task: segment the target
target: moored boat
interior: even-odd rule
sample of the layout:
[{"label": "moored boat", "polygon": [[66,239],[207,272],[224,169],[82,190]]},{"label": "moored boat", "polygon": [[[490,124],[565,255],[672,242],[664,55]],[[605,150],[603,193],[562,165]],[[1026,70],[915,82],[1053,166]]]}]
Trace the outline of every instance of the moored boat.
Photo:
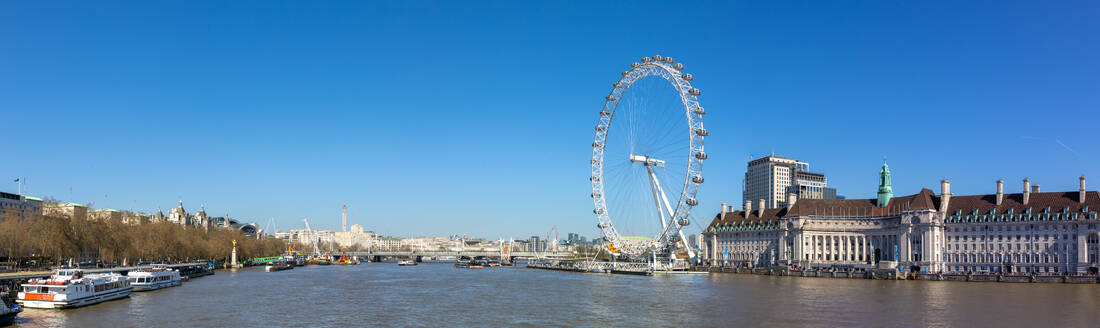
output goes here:
[{"label": "moored boat", "polygon": [[133,289],[127,277],[116,273],[91,274],[85,275],[82,269],[59,269],[47,279],[33,279],[22,285],[22,291],[18,292],[17,302],[24,307],[33,308],[45,308],[49,309],[79,307],[121,298],[128,297]]},{"label": "moored boat", "polygon": [[10,305],[5,302],[6,297],[0,296],[0,326],[4,326],[12,324],[16,316],[22,311],[22,307],[16,304],[12,304]]},{"label": "moored boat", "polygon": [[309,265],[330,265],[332,264],[330,260],[326,258],[320,257],[316,257],[308,260],[307,263]]},{"label": "moored boat", "polygon": [[185,278],[194,278],[203,276],[208,275],[213,275],[214,272],[209,265],[194,265],[192,266],[184,266],[179,269],[180,275]]},{"label": "moored boat", "polygon": [[419,264],[414,260],[410,259],[406,260],[399,260],[397,264],[399,265],[397,266],[415,266]]},{"label": "moored boat", "polygon": [[179,271],[163,266],[159,266],[153,268],[136,270],[128,272],[127,276],[134,291],[146,291],[178,286],[182,285],[183,280]]},{"label": "moored boat", "polygon": [[276,262],[269,263],[265,266],[265,270],[268,272],[280,271],[293,269],[294,265],[288,262],[284,261],[280,261]]}]

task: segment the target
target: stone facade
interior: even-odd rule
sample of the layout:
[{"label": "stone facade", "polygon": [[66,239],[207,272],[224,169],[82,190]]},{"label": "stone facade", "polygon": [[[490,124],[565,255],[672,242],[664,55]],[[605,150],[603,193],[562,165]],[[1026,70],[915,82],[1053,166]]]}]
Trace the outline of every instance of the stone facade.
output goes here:
[{"label": "stone facade", "polygon": [[173,223],[184,225],[192,225],[191,218],[188,212],[184,209],[182,200],[180,200],[178,208],[173,208],[169,213],[167,217],[167,221]]},{"label": "stone facade", "polygon": [[880,197],[872,199],[797,199],[790,194],[785,208],[744,211],[736,211],[726,204],[702,234],[703,262],[717,265],[760,266],[788,265],[809,268],[833,267],[854,268],[898,267],[911,272],[983,272],[1038,274],[1095,273],[1100,265],[1100,221],[1096,216],[1100,205],[1100,192],[1085,190],[1084,177],[1077,192],[1041,192],[1026,180],[1023,193],[1004,194],[1002,182],[998,181],[998,194],[954,196],[950,193],[950,181],[942,181],[939,196],[928,188],[909,196],[893,197],[891,193],[882,203],[879,198],[890,191],[888,169],[884,167],[885,179],[880,179]]},{"label": "stone facade", "polygon": [[122,212],[117,210],[111,209],[96,209],[94,210],[88,211],[87,219],[94,221],[122,221]]},{"label": "stone facade", "polygon": [[43,207],[43,215],[52,216],[62,216],[72,218],[72,219],[83,220],[88,218],[88,209],[85,205],[74,203],[61,203],[59,204],[51,204]]}]

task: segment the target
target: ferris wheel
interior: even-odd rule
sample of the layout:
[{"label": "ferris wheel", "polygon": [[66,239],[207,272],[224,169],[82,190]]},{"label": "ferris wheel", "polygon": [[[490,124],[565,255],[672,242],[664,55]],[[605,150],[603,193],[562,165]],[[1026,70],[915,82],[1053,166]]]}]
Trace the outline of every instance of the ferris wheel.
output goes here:
[{"label": "ferris wheel", "polygon": [[691,259],[695,256],[684,235],[683,229],[690,224],[691,209],[698,204],[696,193],[703,182],[702,165],[707,156],[703,148],[703,142],[708,133],[702,122],[705,112],[696,99],[702,93],[692,86],[693,76],[683,72],[684,66],[669,57],[654,55],[632,64],[615,83],[601,110],[592,147],[591,170],[592,197],[599,228],[607,242],[605,246],[611,253],[635,257],[660,253],[675,256],[674,250],[681,247]]}]

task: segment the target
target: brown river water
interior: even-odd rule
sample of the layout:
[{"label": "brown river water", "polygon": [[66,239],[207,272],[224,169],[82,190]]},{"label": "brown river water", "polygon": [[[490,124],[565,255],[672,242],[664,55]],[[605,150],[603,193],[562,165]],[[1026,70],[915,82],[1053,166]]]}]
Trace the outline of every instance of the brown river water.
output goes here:
[{"label": "brown river water", "polygon": [[197,278],[179,287],[134,294],[129,298],[71,310],[25,310],[16,321],[16,327],[350,327],[364,326],[461,327],[469,326],[572,327],[736,327],[1100,327],[1100,285],[923,281],[883,281],[856,279],[809,278],[727,274],[706,274],[639,276],[576,273],[517,268],[458,269],[448,264],[427,264],[402,268],[393,263],[372,263],[355,266],[310,266],[269,273],[260,268],[218,272],[212,276]]}]

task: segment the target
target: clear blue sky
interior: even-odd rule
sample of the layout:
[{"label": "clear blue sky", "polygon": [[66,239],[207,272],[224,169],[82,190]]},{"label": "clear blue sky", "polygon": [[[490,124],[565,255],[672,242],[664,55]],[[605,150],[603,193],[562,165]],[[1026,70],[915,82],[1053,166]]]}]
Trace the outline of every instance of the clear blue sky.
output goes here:
[{"label": "clear blue sky", "polygon": [[304,216],[317,228],[338,228],[340,204],[348,204],[353,221],[381,233],[401,236],[460,234],[489,237],[544,235],[552,226],[591,237],[598,235],[588,196],[589,144],[602,101],[620,72],[640,57],[659,53],[675,57],[695,76],[707,114],[707,182],[700,191],[700,216],[711,217],[721,202],[741,203],[741,181],[748,157],[773,152],[807,161],[847,197],[873,197],[882,156],[889,156],[897,195],[911,194],[949,177],[956,194],[990,193],[999,177],[1015,192],[1027,176],[1047,190],[1076,190],[1077,175],[1091,176],[1090,190],[1100,186],[1100,132],[1100,6],[1095,2],[970,1],[964,2],[829,1],[748,3],[612,2],[259,2],[187,1],[149,3],[8,1],[0,3],[0,114],[4,139],[0,172],[6,179],[0,190],[15,191],[14,177],[28,177],[30,194],[68,200],[94,203],[100,207],[153,211],[173,207],[181,197],[192,212],[204,201],[212,214],[224,213],[263,224],[274,216],[280,230],[299,227]]}]

